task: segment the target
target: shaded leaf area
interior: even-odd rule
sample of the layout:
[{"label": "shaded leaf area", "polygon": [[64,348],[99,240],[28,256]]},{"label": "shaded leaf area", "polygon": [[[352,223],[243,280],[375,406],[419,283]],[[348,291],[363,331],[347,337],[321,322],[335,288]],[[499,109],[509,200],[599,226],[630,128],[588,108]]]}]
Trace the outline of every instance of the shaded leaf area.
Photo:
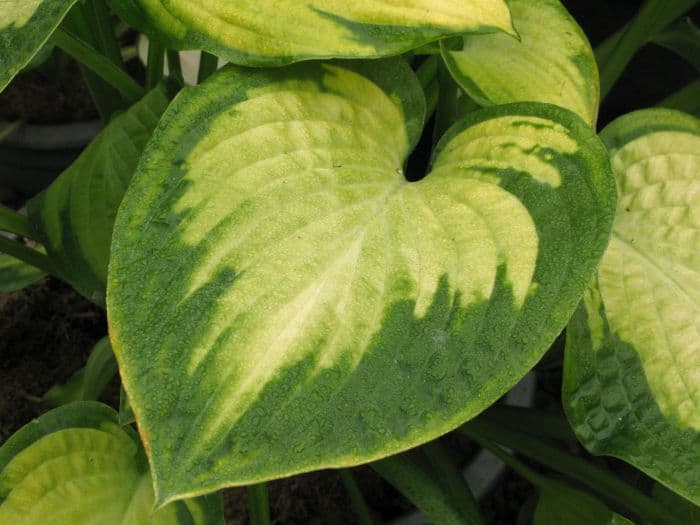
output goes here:
[{"label": "shaded leaf area", "polygon": [[442,54],[453,77],[478,104],[485,106],[522,101],[538,101],[556,104],[576,112],[594,128],[597,119],[600,89],[596,61],[586,36],[576,22],[558,0],[512,0],[510,6],[514,24],[520,39],[505,34],[469,35],[442,42]]},{"label": "shaded leaf area", "polygon": [[620,198],[612,238],[597,275],[569,327],[565,365],[564,402],[570,420],[584,446],[595,453],[613,455],[629,462],[697,504],[700,499],[700,423],[697,407],[700,402],[697,377],[700,372],[700,345],[698,341],[700,310],[699,205],[700,121],[688,115],[668,110],[646,110],[630,114],[614,122],[601,134],[610,151],[620,191]]},{"label": "shaded leaf area", "polygon": [[0,91],[2,91],[12,79],[32,58],[41,48],[61,21],[76,0],[3,0],[0,4]]},{"label": "shaded leaf area", "polygon": [[113,224],[124,193],[133,174],[141,152],[169,101],[165,87],[161,86],[150,93],[126,112],[116,117],[91,143],[78,159],[45,190],[28,203],[29,217],[58,273],[82,294],[97,304],[104,304],[107,269]]},{"label": "shaded leaf area", "polygon": [[[153,508],[153,490],[147,463],[137,437],[131,428],[122,428],[117,423],[116,413],[105,405],[93,402],[77,402],[53,410],[26,425],[0,448],[0,518],[3,522],[30,525],[38,522],[58,525],[68,522],[78,525],[99,522],[104,523],[223,525],[223,509],[220,495],[175,503],[157,510]],[[80,498],[65,497],[74,490],[80,491]]]},{"label": "shaded leaf area", "polygon": [[8,255],[0,253],[0,293],[7,293],[16,291],[36,282],[46,275],[43,271],[16,259]]},{"label": "shaded leaf area", "polygon": [[312,0],[308,2],[263,0],[254,7],[220,2],[165,0],[110,0],[112,7],[120,16],[152,38],[162,41],[174,49],[203,49],[237,64],[259,66],[281,65],[302,60],[322,58],[370,58],[395,55],[450,35],[476,31],[512,31],[507,4],[502,0],[416,0],[405,6],[385,0],[375,1]]},{"label": "shaded leaf area", "polygon": [[422,112],[421,87],[402,60],[342,65],[309,64],[253,73],[228,67],[201,86],[182,93],[171,106],[148,147],[117,218],[110,267],[108,301],[111,335],[129,397],[154,469],[159,502],[228,485],[247,484],[310,470],[362,463],[420,444],[451,430],[495,401],[539,359],[569,318],[608,240],[615,194],[606,153],[588,126],[572,112],[547,105],[516,105],[487,109],[454,127],[439,147],[432,173],[416,184],[405,182],[401,167],[418,133]]}]

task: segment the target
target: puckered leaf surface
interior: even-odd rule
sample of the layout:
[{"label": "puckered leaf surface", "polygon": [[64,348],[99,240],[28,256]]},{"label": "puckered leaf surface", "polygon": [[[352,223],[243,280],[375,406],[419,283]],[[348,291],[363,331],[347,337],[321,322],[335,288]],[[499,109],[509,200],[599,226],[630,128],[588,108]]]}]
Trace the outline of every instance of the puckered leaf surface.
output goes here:
[{"label": "puckered leaf surface", "polygon": [[76,0],[0,0],[0,91],[2,91],[17,73],[27,64],[42,47],[62,20]]},{"label": "puckered leaf surface", "polygon": [[587,125],[572,112],[546,104],[519,104],[481,110],[451,129],[438,147],[429,176],[418,182],[407,183],[401,168],[422,127],[424,101],[420,84],[402,59],[354,63],[305,63],[282,69],[251,71],[228,67],[199,87],[186,89],[174,101],[146,149],[116,220],[108,285],[108,311],[113,348],[153,467],[159,501],[326,467],[353,465],[396,453],[447,432],[487,407],[519,380],[540,357],[567,322],[607,245],[617,196],[606,150]]},{"label": "puckered leaf surface", "polygon": [[398,2],[394,0],[306,0],[261,0],[238,2],[222,0],[111,0],[111,5],[121,16],[153,38],[165,41],[169,47],[183,49],[204,49],[237,64],[258,66],[265,65],[279,65],[306,59],[336,57],[353,58],[395,55],[446,36],[469,32],[512,31],[509,10],[505,0],[414,0]]},{"label": "puckered leaf surface", "polygon": [[0,523],[16,525],[85,525],[97,523],[107,525],[223,525],[223,509],[220,495],[173,503],[157,511],[153,510],[154,496],[150,473],[138,439],[132,432],[119,427],[115,412],[107,406],[92,402],[70,404],[52,411],[25,426],[0,448]]},{"label": "puckered leaf surface", "polygon": [[558,0],[511,0],[510,7],[515,28],[518,32],[520,40],[506,34],[466,35],[447,45],[442,45],[442,54],[452,75],[475,101],[484,106],[522,101],[537,101],[555,104],[572,110],[593,126],[597,118],[600,91],[597,64],[588,40],[576,22]]},{"label": "puckered leaf surface", "polygon": [[582,443],[593,453],[613,455],[628,461],[695,503],[700,503],[700,121],[690,116],[668,110],[646,110],[624,116],[606,128],[602,136],[610,151],[620,193],[620,199],[611,242],[595,279],[569,326],[563,391],[568,417]]}]

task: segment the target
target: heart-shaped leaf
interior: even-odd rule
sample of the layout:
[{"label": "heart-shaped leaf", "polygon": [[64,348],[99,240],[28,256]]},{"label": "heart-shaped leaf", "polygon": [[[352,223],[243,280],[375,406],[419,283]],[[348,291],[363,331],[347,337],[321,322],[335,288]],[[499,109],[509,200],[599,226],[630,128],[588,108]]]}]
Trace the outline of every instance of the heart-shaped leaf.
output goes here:
[{"label": "heart-shaped leaf", "polygon": [[587,125],[573,113],[547,104],[523,104],[484,109],[452,128],[442,142],[429,175],[418,183],[407,182],[401,169],[422,125],[424,101],[420,84],[402,58],[358,63],[308,63],[264,72],[227,67],[201,86],[183,91],[172,104],[146,150],[116,220],[108,285],[108,314],[114,351],[152,464],[159,502],[228,485],[241,485],[319,468],[352,465],[387,456],[437,437],[469,419],[496,400],[528,371],[566,324],[606,247],[614,213],[616,193],[606,150]]},{"label": "heart-shaped leaf", "polygon": [[99,304],[104,304],[109,253],[113,225],[119,205],[136,167],[141,152],[170,101],[163,86],[153,90],[126,112],[113,119],[71,166],[43,192],[28,203],[29,218],[56,269],[66,281],[91,300]]},{"label": "heart-shaped leaf", "polygon": [[49,38],[76,0],[0,0],[0,92],[4,89],[14,76],[26,66]]},{"label": "heart-shaped leaf", "polygon": [[511,0],[509,3],[515,28],[520,36],[520,41],[507,34],[476,35],[465,35],[452,45],[442,45],[442,54],[453,76],[474,100],[485,106],[521,101],[537,101],[551,103],[573,110],[593,127],[597,118],[599,99],[598,71],[594,55],[586,36],[575,21],[558,0]]},{"label": "heart-shaped leaf", "polygon": [[33,525],[39,523],[47,525],[130,524],[171,525],[224,525],[221,495],[174,503],[154,512],[153,507],[154,499],[150,473],[137,436],[117,424],[116,413],[107,406],[92,402],[70,404],[52,411],[25,426],[0,448],[0,524]]},{"label": "heart-shaped leaf", "polygon": [[568,416],[580,440],[592,453],[612,455],[628,461],[692,501],[700,502],[700,312],[700,120],[671,110],[646,110],[622,117],[606,128],[601,135],[609,148],[621,195],[612,238],[595,280],[569,326],[568,331],[563,394]]},{"label": "heart-shaped leaf", "polygon": [[259,0],[252,4],[220,0],[110,0],[112,7],[126,20],[153,38],[163,41],[171,48],[188,49],[204,49],[233,63],[244,65],[279,65],[306,59],[337,57],[375,57],[399,54],[445,36],[477,31],[481,32],[498,31],[512,32],[509,10],[505,0],[414,0],[402,3],[391,0],[306,0]]}]

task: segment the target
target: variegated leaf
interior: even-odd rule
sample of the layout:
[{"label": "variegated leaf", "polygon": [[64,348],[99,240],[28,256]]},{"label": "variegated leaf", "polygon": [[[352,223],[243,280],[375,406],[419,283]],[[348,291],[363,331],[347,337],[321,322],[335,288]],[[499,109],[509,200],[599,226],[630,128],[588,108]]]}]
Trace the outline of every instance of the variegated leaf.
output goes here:
[{"label": "variegated leaf", "polygon": [[599,100],[599,82],[596,61],[587,38],[576,22],[558,0],[510,0],[510,6],[514,25],[520,40],[505,34],[479,35],[465,35],[452,45],[443,44],[442,49],[444,59],[454,77],[474,100],[485,106],[521,101],[540,101],[559,105],[577,113],[592,126],[596,123]]},{"label": "variegated leaf", "polygon": [[416,183],[406,182],[402,167],[421,130],[425,102],[419,82],[402,58],[358,63],[302,64],[282,69],[253,71],[227,67],[201,86],[184,90],[172,104],[147,148],[116,220],[108,285],[108,314],[114,351],[154,472],[159,503],[227,485],[241,485],[315,469],[359,464],[398,452],[446,433],[487,407],[519,380],[542,355],[570,317],[608,242],[616,195],[605,148],[582,120],[567,110],[543,104],[501,106],[475,113],[446,134],[427,177]]},{"label": "variegated leaf", "polygon": [[0,523],[16,525],[91,525],[224,525],[221,495],[174,503],[158,510],[153,509],[154,497],[149,469],[137,436],[131,430],[118,426],[115,412],[107,406],[92,402],[82,402],[68,405],[51,411],[25,426],[0,448]]},{"label": "variegated leaf", "polygon": [[671,110],[646,110],[624,116],[606,128],[601,135],[609,148],[620,193],[620,199],[611,242],[597,275],[568,328],[563,395],[568,416],[581,442],[593,453],[613,455],[631,463],[695,503],[700,504],[700,297],[700,120]]},{"label": "variegated leaf", "polygon": [[121,16],[153,38],[164,41],[170,48],[187,49],[204,49],[236,64],[260,66],[265,65],[279,65],[306,59],[335,57],[356,58],[395,55],[449,35],[471,32],[512,31],[508,6],[504,0],[414,0],[399,2],[392,0],[310,0],[303,2],[296,0],[258,0],[254,2],[233,2],[221,0],[110,0],[113,7]]},{"label": "variegated leaf", "polygon": [[14,76],[26,66],[49,38],[76,0],[0,0],[0,92],[4,89]]}]

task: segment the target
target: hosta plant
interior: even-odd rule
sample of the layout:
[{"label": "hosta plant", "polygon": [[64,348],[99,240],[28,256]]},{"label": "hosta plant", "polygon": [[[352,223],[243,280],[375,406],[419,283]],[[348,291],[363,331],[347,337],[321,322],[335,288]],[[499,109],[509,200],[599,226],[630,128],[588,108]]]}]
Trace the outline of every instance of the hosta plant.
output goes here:
[{"label": "hosta plant", "polygon": [[[72,166],[27,204],[27,215],[0,208],[0,290],[12,290],[50,273],[108,311],[109,335],[97,344],[85,368],[41,398],[56,408],[24,427],[0,448],[0,523],[222,523],[221,488],[249,486],[252,522],[269,522],[264,482],[320,469],[341,469],[361,522],[372,522],[348,468],[368,463],[437,523],[480,523],[470,490],[437,438],[456,429],[503,459],[537,488],[540,497],[525,523],[682,523],[700,505],[700,258],[700,122],[690,114],[694,84],[664,104],[675,109],[644,109],[622,117],[597,134],[599,103],[637,50],[652,38],[691,59],[698,34],[692,23],[667,27],[696,2],[648,0],[631,22],[594,52],[582,30],[559,0],[481,0],[209,2],[176,0],[0,1],[0,89],[50,43],[79,61],[106,126]],[[496,402],[538,363],[566,328],[562,403],[569,423],[548,413],[504,407]],[[115,35],[117,17],[150,39],[144,84],[126,74]],[[644,472],[648,484],[633,484],[574,449],[576,439],[591,453],[615,456]],[[178,50],[202,50],[197,85],[184,88]],[[95,401],[117,370],[123,387],[119,413]],[[540,463],[546,472],[536,471],[501,447]],[[231,63],[214,74],[219,58]]]}]

